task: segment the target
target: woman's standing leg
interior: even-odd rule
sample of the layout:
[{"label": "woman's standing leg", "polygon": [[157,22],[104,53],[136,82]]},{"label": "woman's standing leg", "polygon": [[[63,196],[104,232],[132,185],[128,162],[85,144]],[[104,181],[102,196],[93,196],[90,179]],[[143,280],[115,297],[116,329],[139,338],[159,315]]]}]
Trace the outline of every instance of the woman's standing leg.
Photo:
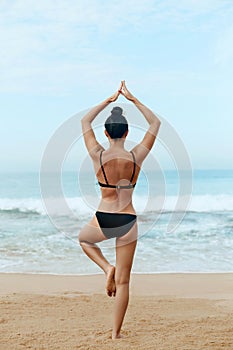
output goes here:
[{"label": "woman's standing leg", "polygon": [[120,333],[124,318],[127,309],[129,298],[129,290],[130,274],[132,266],[134,254],[137,242],[137,224],[135,224],[133,228],[124,236],[116,239],[116,264],[115,275],[116,293],[114,309],[114,318],[112,336],[113,340],[121,337]]},{"label": "woman's standing leg", "polygon": [[114,282],[115,267],[109,263],[107,259],[103,255],[99,247],[94,243],[100,242],[106,239],[98,225],[97,220],[94,216],[93,219],[86,225],[82,228],[78,236],[79,241],[80,245],[87,256],[99,266],[104,272],[106,276],[106,289],[108,296],[115,295],[115,280]]}]

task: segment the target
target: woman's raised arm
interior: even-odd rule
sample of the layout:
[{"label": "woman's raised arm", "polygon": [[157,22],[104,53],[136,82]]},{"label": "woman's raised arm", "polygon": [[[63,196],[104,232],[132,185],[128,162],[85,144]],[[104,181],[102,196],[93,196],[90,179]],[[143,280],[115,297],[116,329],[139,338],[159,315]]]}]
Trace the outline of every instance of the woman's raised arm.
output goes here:
[{"label": "woman's raised arm", "polygon": [[86,147],[91,157],[93,158],[98,152],[99,151],[103,149],[102,145],[100,145],[96,139],[93,129],[91,124],[98,114],[111,103],[117,100],[118,97],[123,84],[121,82],[121,85],[118,91],[98,105],[94,107],[81,119],[82,129],[83,134]]},{"label": "woman's raised arm", "polygon": [[135,97],[132,94],[127,88],[125,84],[125,81],[122,81],[122,87],[120,93],[126,97],[129,100],[135,104],[135,105],[140,111],[143,115],[147,121],[149,125],[149,127],[142,141],[131,150],[136,154],[137,161],[140,165],[145,158],[153,146],[160,127],[161,122],[157,116],[147,107],[143,104]]}]

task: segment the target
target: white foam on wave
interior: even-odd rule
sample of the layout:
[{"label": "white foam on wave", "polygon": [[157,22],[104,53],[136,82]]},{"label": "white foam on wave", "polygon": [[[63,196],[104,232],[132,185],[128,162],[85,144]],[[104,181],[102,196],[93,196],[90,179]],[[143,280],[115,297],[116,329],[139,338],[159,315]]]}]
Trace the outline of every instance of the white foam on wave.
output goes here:
[{"label": "white foam on wave", "polygon": [[211,195],[205,194],[207,195],[196,195],[192,196],[190,206],[188,211],[205,212],[226,211],[232,211],[233,209],[233,195],[228,195],[224,194],[220,195]]},{"label": "white foam on wave", "polygon": [[0,210],[3,211],[15,211],[17,210],[21,212],[34,212],[42,215],[45,214],[45,210],[44,210],[42,202],[40,199],[28,198],[23,198],[19,199],[15,198],[0,198]]},{"label": "white foam on wave", "polygon": [[[133,201],[136,212],[141,213],[163,211],[182,211],[182,210],[198,212],[210,212],[233,211],[233,196],[224,194],[220,195],[205,195],[195,195],[191,196],[188,208],[186,208],[187,198],[183,197],[180,198],[180,206],[176,207],[178,196],[172,196],[148,198],[147,196],[143,196],[135,195]],[[0,198],[0,211],[17,211],[25,213],[37,213],[41,215],[47,215],[47,211],[41,198],[23,198],[19,199],[13,198]],[[97,207],[98,203],[96,203],[96,208],[94,207],[92,198],[89,202],[85,197],[85,201],[80,197],[65,198],[67,206],[72,213],[83,215],[88,215],[94,211]],[[51,198],[49,206],[50,214],[57,215],[64,215],[68,214],[67,208],[64,207],[62,198]]]},{"label": "white foam on wave", "polygon": [[[142,212],[165,211],[172,211],[203,212],[214,212],[229,211],[233,211],[233,195],[220,194],[218,195],[211,195],[207,194],[205,195],[198,195],[186,196],[171,196],[157,197],[146,199],[141,196],[135,197],[135,207],[138,211]],[[179,203],[177,202],[179,198]]]},{"label": "white foam on wave", "polygon": [[36,213],[41,215],[45,215],[49,212],[50,215],[69,215],[69,211],[81,214],[81,215],[85,215],[90,214],[91,210],[80,197],[75,198],[66,198],[65,201],[68,206],[64,206],[64,198],[53,198],[47,199],[47,204],[46,207],[42,199],[28,198],[15,199],[7,198],[0,198],[0,211],[18,211],[24,213]]}]

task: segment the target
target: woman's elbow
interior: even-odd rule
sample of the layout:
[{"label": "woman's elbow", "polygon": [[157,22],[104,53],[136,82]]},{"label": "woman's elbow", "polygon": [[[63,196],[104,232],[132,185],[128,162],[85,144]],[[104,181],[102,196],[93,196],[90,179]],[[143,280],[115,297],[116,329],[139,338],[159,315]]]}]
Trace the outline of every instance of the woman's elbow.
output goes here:
[{"label": "woman's elbow", "polygon": [[153,123],[153,126],[155,129],[159,129],[161,124],[161,120],[157,118]]},{"label": "woman's elbow", "polygon": [[87,119],[85,116],[81,119],[81,122],[82,126],[90,126],[91,124]]}]

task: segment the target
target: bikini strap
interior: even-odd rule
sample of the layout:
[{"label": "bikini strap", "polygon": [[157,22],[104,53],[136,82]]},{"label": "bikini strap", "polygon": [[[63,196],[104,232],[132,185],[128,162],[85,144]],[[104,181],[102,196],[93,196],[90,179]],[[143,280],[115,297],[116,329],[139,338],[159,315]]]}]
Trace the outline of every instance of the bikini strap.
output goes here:
[{"label": "bikini strap", "polygon": [[104,175],[105,181],[107,185],[109,185],[106,175],[102,162],[102,157],[103,149],[100,154],[100,163],[103,175]]},{"label": "bikini strap", "polygon": [[130,183],[132,183],[135,173],[136,167],[136,161],[135,156],[133,152],[134,151],[130,151],[130,152],[132,155],[134,163],[133,172],[131,178]]}]

